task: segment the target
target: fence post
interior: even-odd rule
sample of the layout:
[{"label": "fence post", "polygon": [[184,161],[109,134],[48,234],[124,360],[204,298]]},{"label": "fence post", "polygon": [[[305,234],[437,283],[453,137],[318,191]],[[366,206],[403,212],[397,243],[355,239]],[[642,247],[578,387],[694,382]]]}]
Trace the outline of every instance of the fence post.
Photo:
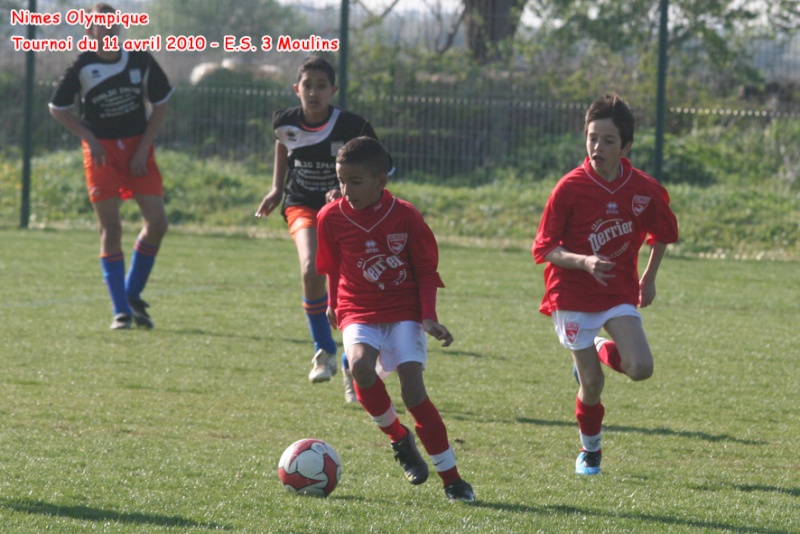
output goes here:
[{"label": "fence post", "polygon": [[663,165],[664,137],[666,106],[665,100],[668,53],[667,55],[668,39],[668,12],[669,0],[660,0],[660,9],[659,45],[658,60],[657,88],[656,103],[656,119],[654,157],[654,176],[659,182],[663,182]]},{"label": "fence post", "polygon": [[[21,191],[20,228],[28,228],[30,213],[31,160],[32,156],[33,116],[35,65],[35,51],[28,51],[26,59],[26,71],[24,115],[25,119],[23,137],[23,158]],[[35,39],[36,27],[33,23],[27,26],[27,39]],[[37,11],[36,0],[29,0],[29,9],[32,14]]]},{"label": "fence post", "polygon": [[346,109],[347,104],[348,66],[347,62],[348,58],[349,26],[349,0],[341,0],[340,14],[339,69],[338,102],[340,108]]}]

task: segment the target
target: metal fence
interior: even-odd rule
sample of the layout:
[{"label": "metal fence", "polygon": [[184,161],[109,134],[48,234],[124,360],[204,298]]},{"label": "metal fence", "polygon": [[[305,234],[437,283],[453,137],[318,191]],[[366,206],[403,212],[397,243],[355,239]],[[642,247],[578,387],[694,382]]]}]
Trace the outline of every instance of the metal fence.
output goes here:
[{"label": "metal fence", "polygon": [[[483,84],[479,91],[471,87],[443,83],[423,91],[405,88],[373,95],[366,89],[349,94],[348,108],[370,119],[406,175],[447,177],[491,170],[501,166],[525,166],[529,161],[549,157],[542,140],[581,132],[586,101],[558,101],[543,93],[533,95],[508,83],[498,83],[496,89]],[[219,157],[251,162],[271,162],[273,142],[271,115],[274,110],[298,103],[290,89],[294,69],[308,52],[261,51],[250,55],[208,47],[212,34],[195,33],[206,41],[202,51],[158,51],[153,52],[179,90],[171,101],[171,111],[157,141],[163,147],[190,152],[200,157]],[[775,105],[785,87],[795,88],[800,81],[800,38],[794,38],[772,56],[755,52],[754,57],[766,80],[780,80],[776,87],[759,89],[732,104],[730,100],[699,108],[694,102],[668,98],[667,120],[679,130],[701,121],[715,120],[723,126],[732,119],[760,124],[766,118],[800,121],[800,108],[791,95]],[[454,0],[351,1],[351,26],[368,29],[354,34],[350,39],[382,37],[402,45],[423,42],[434,48],[442,40],[442,29],[455,20],[460,2]],[[255,13],[233,13],[260,2],[226,2],[214,0],[176,3],[154,0],[120,0],[114,5],[123,12],[151,14],[150,26],[129,28],[128,38],[146,39],[155,33],[164,39],[186,29],[191,14],[168,8],[169,4],[203,6],[204,16],[216,21],[235,20],[239,27],[214,22],[216,34],[231,32],[238,41],[250,32],[258,44],[258,30],[247,30],[246,21],[257,18]],[[3,125],[0,141],[5,149],[21,144],[23,125],[25,51],[15,50],[11,35],[24,35],[25,25],[5,23],[6,33],[0,46],[0,121]],[[36,150],[76,149],[77,141],[49,117],[46,105],[58,77],[77,53],[75,49],[61,52],[35,52],[36,72],[34,139]],[[307,0],[280,4],[292,18],[289,28],[274,21],[273,46],[279,36],[339,38],[339,0]],[[63,23],[38,26],[38,38],[80,40],[82,27]],[[38,13],[61,13],[89,6],[65,0],[38,1]],[[634,102],[640,127],[651,128],[654,120],[653,100]],[[28,1],[11,2],[21,10],[27,8]],[[455,34],[455,44],[463,43],[463,33]],[[573,157],[578,160],[582,153],[578,145]],[[392,16],[378,19],[390,7]]]}]

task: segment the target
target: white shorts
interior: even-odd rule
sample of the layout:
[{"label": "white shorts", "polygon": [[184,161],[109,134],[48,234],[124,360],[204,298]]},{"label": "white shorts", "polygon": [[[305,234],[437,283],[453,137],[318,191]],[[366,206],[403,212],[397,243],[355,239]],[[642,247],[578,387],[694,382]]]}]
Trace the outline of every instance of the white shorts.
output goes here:
[{"label": "white shorts", "polygon": [[552,318],[556,332],[562,345],[570,350],[581,350],[592,346],[595,338],[606,323],[611,319],[623,316],[636,316],[641,321],[641,315],[635,306],[628,304],[622,304],[605,311],[593,313],[561,310],[557,310],[552,313]]},{"label": "white shorts", "polygon": [[427,360],[427,340],[425,331],[421,323],[414,321],[401,321],[396,323],[374,324],[349,324],[342,333],[345,352],[351,346],[358,343],[362,343],[377,349],[380,353],[376,367],[378,373],[383,379],[401,364],[409,362],[419,362],[425,368]]}]

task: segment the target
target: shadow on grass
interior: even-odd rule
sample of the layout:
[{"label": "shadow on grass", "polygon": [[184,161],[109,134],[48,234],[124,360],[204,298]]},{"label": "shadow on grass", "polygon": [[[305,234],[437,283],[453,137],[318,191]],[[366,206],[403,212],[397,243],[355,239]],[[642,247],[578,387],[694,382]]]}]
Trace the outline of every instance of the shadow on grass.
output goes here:
[{"label": "shadow on grass", "polygon": [[568,516],[577,515],[592,518],[605,518],[629,520],[641,523],[643,527],[647,524],[697,528],[712,531],[733,532],[759,534],[790,534],[788,530],[774,529],[741,525],[687,518],[680,518],[664,515],[657,515],[640,513],[616,512],[562,505],[531,506],[522,504],[513,504],[484,502],[479,501],[465,505],[507,512],[545,516]]},{"label": "shadow on grass", "polygon": [[747,493],[756,492],[784,494],[793,497],[800,497],[800,488],[791,488],[753,484],[747,484],[743,485],[735,484],[704,484],[693,486],[693,489],[704,491],[716,491],[722,489],[732,489]]},{"label": "shadow on grass", "polygon": [[231,528],[214,523],[199,523],[190,519],[179,516],[169,516],[156,514],[134,513],[127,513],[79,505],[66,506],[49,503],[43,501],[22,499],[16,500],[6,499],[0,501],[0,506],[17,512],[90,521],[106,521],[137,525],[149,525],[167,527],[187,527],[212,530],[231,530]]},{"label": "shadow on grass", "polygon": [[[679,437],[693,439],[699,439],[711,442],[720,442],[724,441],[747,445],[763,445],[769,442],[761,440],[742,439],[726,434],[710,434],[705,432],[693,431],[678,431],[665,428],[647,428],[616,425],[605,425],[603,431],[627,433],[639,433],[649,435],[658,435]],[[519,417],[516,421],[526,424],[531,424],[539,426],[556,426],[573,427],[578,423],[571,421],[557,421]]]}]

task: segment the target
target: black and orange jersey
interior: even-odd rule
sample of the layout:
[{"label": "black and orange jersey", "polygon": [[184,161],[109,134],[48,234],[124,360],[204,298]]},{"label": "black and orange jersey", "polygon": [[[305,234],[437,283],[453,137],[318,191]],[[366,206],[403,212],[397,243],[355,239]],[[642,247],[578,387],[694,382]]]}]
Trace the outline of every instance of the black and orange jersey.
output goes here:
[{"label": "black and orange jersey", "polygon": [[148,102],[155,105],[165,102],[173,91],[164,72],[149,52],[123,50],[116,61],[105,61],[94,52],[83,52],[66,71],[57,85],[49,105],[54,109],[69,109],[75,105],[76,96],[79,96],[80,116],[83,123],[98,139],[118,139],[142,135],[146,129],[148,117]]},{"label": "black and orange jersey", "polygon": [[284,206],[306,206],[319,210],[326,202],[325,195],[328,191],[339,188],[335,167],[336,154],[343,145],[355,137],[366,136],[377,139],[374,129],[367,120],[356,114],[331,106],[328,118],[320,124],[306,124],[303,119],[302,109],[300,106],[276,111],[273,116],[273,127],[277,139],[288,148],[288,173]]}]

